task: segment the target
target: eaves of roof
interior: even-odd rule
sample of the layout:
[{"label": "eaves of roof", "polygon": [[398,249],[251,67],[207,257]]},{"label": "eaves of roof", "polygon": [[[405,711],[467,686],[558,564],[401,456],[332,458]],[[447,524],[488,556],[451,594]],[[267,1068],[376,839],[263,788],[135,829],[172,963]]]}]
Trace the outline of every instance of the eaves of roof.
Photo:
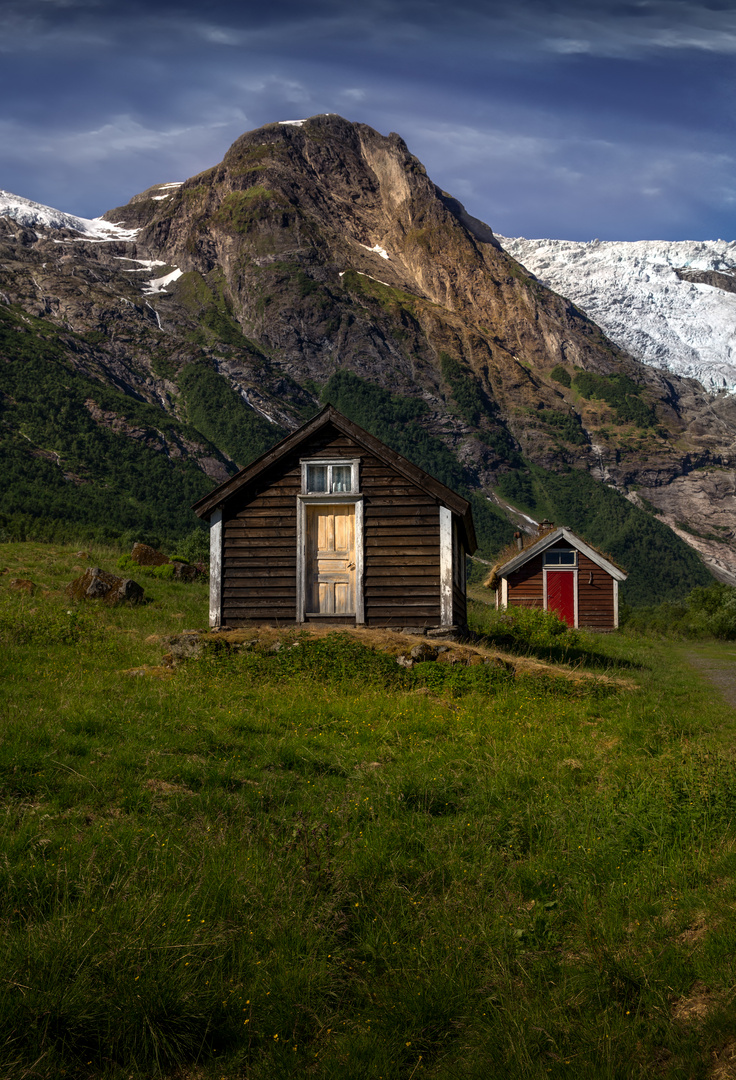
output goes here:
[{"label": "eaves of roof", "polygon": [[512,559],[508,561],[496,571],[497,578],[506,577],[520,568],[533,558],[563,540],[584,554],[616,580],[620,582],[625,581],[628,575],[619,567],[596,549],[582,540],[566,527],[562,526],[547,534],[530,547],[524,550]]},{"label": "eaves of roof", "polygon": [[362,446],[370,453],[395,469],[408,480],[436,499],[461,518],[466,536],[468,553],[472,554],[478,548],[470,505],[468,501],[341,414],[333,405],[327,405],[304,425],[287,436],[253,462],[193,504],[192,509],[201,518],[209,518],[213,511],[220,507],[270,467],[295,450],[322,428],[330,424]]}]

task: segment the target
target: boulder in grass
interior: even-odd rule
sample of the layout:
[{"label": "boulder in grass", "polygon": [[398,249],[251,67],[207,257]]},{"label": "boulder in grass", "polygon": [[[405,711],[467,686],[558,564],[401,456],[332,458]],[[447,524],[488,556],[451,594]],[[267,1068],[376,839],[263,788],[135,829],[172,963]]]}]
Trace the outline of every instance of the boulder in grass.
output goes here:
[{"label": "boulder in grass", "polygon": [[90,567],[82,575],[67,586],[66,591],[71,598],[76,600],[91,599],[100,599],[109,604],[114,604],[124,602],[135,604],[140,603],[144,597],[144,590],[140,585],[131,579],[124,579],[105,571],[98,567]]},{"label": "boulder in grass", "polygon": [[180,634],[161,639],[163,644],[167,646],[169,651],[163,656],[163,664],[168,667],[173,667],[183,661],[202,658],[206,653],[213,654],[231,651],[231,643],[223,639],[198,630],[184,631]]},{"label": "boulder in grass", "polygon": [[175,560],[171,560],[174,570],[174,576],[176,579],[189,582],[194,580],[202,575],[202,570],[196,564],[192,564]]},{"label": "boulder in grass", "polygon": [[421,642],[413,647],[410,652],[410,658],[416,662],[426,662],[436,660],[438,656],[438,649],[435,647],[425,642]]},{"label": "boulder in grass", "polygon": [[8,583],[10,588],[16,591],[22,592],[28,595],[33,595],[35,588],[34,583],[28,579],[11,579]]},{"label": "boulder in grass", "polygon": [[167,556],[148,545],[141,543],[136,543],[133,547],[130,556],[133,561],[141,566],[159,566],[168,564],[170,561]]}]

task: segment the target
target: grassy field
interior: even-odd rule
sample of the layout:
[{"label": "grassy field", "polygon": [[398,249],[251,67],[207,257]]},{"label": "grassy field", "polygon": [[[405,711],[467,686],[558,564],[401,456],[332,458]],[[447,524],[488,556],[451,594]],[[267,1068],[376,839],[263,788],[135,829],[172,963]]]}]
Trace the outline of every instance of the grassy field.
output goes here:
[{"label": "grassy field", "polygon": [[[736,779],[733,752],[734,710],[688,666],[685,647],[644,637],[578,635],[529,645],[540,658],[569,661],[558,678],[540,668],[421,664],[410,671],[343,634],[312,641],[287,635],[281,649],[216,650],[162,672],[163,636],[205,625],[207,585],[141,578],[150,602],[139,608],[72,607],[61,587],[90,563],[114,570],[116,553],[4,543],[0,555],[0,661],[3,686],[0,752],[2,965],[0,969],[0,1074],[5,1080],[66,1077],[202,1080],[304,1076],[344,1080],[603,1077],[724,1078],[735,1075]],[[699,647],[712,660],[733,658],[734,646]],[[10,585],[18,578],[34,582],[31,596]],[[476,625],[492,628],[486,610],[477,604]]]}]

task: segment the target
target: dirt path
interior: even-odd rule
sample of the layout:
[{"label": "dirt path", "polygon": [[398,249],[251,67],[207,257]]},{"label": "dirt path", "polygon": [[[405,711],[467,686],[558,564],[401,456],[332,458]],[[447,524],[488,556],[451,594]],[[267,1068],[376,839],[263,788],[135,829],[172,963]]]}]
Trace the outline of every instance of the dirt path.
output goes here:
[{"label": "dirt path", "polygon": [[725,700],[732,708],[736,710],[736,650],[730,649],[716,657],[699,652],[688,651],[687,660],[698,672],[720,692]]}]

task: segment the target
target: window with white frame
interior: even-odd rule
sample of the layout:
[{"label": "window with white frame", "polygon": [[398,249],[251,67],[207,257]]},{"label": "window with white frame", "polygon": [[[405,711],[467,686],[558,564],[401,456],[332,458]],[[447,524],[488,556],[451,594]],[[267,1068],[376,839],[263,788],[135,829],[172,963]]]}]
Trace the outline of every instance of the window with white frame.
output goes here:
[{"label": "window with white frame", "polygon": [[566,566],[568,567],[576,565],[576,558],[577,552],[573,549],[552,549],[544,552],[544,566]]},{"label": "window with white frame", "polygon": [[343,494],[357,494],[359,490],[359,460],[311,459],[301,461],[302,475],[302,494],[318,495]]}]

